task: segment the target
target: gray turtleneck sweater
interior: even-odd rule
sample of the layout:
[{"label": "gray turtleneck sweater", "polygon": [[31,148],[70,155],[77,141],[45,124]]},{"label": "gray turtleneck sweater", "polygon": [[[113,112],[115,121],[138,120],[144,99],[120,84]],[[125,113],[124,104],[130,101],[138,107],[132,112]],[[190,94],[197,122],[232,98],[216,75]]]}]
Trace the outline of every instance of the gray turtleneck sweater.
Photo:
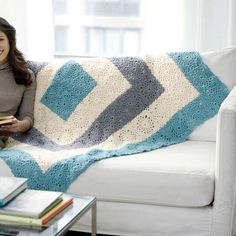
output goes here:
[{"label": "gray turtleneck sweater", "polygon": [[[27,86],[16,84],[14,76],[11,67],[8,63],[0,64],[0,116],[11,115],[17,116],[18,120],[28,119],[31,123],[31,127],[33,124],[33,115],[35,96],[36,86],[36,82],[33,73],[31,73],[33,80],[32,85]],[[0,148],[1,146],[1,140],[0,142]]]}]

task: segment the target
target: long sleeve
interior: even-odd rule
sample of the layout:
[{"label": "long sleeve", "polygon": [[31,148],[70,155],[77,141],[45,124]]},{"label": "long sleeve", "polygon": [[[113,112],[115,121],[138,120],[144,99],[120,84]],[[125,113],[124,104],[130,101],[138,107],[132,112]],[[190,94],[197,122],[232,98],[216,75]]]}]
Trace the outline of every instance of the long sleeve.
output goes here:
[{"label": "long sleeve", "polygon": [[32,83],[28,86],[26,88],[23,95],[21,103],[18,110],[18,115],[20,120],[27,119],[31,122],[31,127],[33,126],[34,118],[34,104],[35,100],[36,84],[36,80],[34,75],[32,71],[31,73],[32,79]]}]

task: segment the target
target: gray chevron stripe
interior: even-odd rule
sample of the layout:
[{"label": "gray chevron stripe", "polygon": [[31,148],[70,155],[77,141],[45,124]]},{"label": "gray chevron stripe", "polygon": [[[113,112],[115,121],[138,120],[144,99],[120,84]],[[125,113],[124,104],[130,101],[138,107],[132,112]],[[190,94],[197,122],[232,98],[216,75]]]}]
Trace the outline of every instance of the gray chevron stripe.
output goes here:
[{"label": "gray chevron stripe", "polygon": [[63,148],[64,146],[59,145],[45,136],[45,135],[35,128],[34,127],[25,133],[15,133],[11,135],[12,138],[23,143],[26,143],[31,145],[34,146],[50,150],[51,151],[57,151],[65,149]]},{"label": "gray chevron stripe", "polygon": [[100,143],[104,141],[115,132],[120,129],[129,122],[133,119],[144,110],[155,100],[164,92],[164,88],[153,75],[143,60],[136,58],[129,58],[114,58],[110,59],[132,86],[132,87],[119,97],[103,111],[91,126],[80,138],[76,140],[72,146],[76,146],[89,147]]},{"label": "gray chevron stripe", "polygon": [[111,104],[103,111],[89,128],[81,137],[75,140],[72,144],[66,145],[59,145],[46,137],[39,131],[33,128],[27,135],[21,134],[15,135],[14,139],[36,146],[39,146],[49,150],[55,151],[63,149],[79,148],[83,147],[83,148],[92,146],[100,143],[104,141],[115,132],[120,129],[144,110],[164,92],[164,88],[153,75],[148,67],[143,60],[131,57],[129,58],[114,58],[110,59],[132,86],[129,90],[122,94]]},{"label": "gray chevron stripe", "polygon": [[30,70],[31,69],[34,73],[36,77],[37,75],[40,71],[41,70],[47,65],[48,65],[48,62],[41,62],[27,61],[27,64]]}]

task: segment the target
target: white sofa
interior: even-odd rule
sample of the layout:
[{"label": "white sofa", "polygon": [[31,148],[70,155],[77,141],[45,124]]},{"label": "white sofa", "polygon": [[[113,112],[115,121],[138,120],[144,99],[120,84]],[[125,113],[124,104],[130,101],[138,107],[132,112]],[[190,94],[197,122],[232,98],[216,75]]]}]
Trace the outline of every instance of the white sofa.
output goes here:
[{"label": "white sofa", "polygon": [[[236,88],[232,89],[236,84],[236,48],[203,54],[203,59],[214,73],[225,82],[231,92],[222,104],[218,116],[211,119],[195,130],[185,142],[156,150],[122,158],[113,158],[102,160],[93,164],[71,184],[67,192],[82,195],[95,195],[98,200],[97,218],[98,222],[98,233],[129,236],[231,236],[236,234],[234,223],[235,176],[236,160]],[[74,225],[72,230],[90,232],[91,217],[88,213]],[[9,167],[0,158],[0,175],[12,175]]]}]

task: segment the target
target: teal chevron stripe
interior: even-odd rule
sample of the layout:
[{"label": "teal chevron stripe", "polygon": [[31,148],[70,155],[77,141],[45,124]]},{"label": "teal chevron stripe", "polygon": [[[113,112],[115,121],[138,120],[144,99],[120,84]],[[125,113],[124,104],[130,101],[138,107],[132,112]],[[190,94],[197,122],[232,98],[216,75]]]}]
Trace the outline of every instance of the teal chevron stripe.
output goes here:
[{"label": "teal chevron stripe", "polygon": [[65,121],[68,119],[78,105],[92,90],[97,84],[95,80],[85,71],[83,69],[77,62],[69,61],[62,66],[58,71],[54,77],[52,83],[41,98],[41,102]]},{"label": "teal chevron stripe", "polygon": [[[191,82],[200,93],[199,97],[194,100],[188,104],[181,110],[172,117],[163,128],[143,142],[138,144],[141,149],[145,146],[150,147],[150,149],[166,146],[184,141],[198,125],[202,124],[203,122],[217,114],[221,104],[226,97],[229,93],[229,91],[225,84],[220,81],[217,76],[213,74],[206,64],[203,61],[199,53],[195,52],[184,52],[182,53],[170,53],[169,55],[175,62],[179,67],[184,74],[187,79]],[[191,66],[186,65],[188,61],[191,61]],[[133,148],[131,144],[130,148]]]}]

